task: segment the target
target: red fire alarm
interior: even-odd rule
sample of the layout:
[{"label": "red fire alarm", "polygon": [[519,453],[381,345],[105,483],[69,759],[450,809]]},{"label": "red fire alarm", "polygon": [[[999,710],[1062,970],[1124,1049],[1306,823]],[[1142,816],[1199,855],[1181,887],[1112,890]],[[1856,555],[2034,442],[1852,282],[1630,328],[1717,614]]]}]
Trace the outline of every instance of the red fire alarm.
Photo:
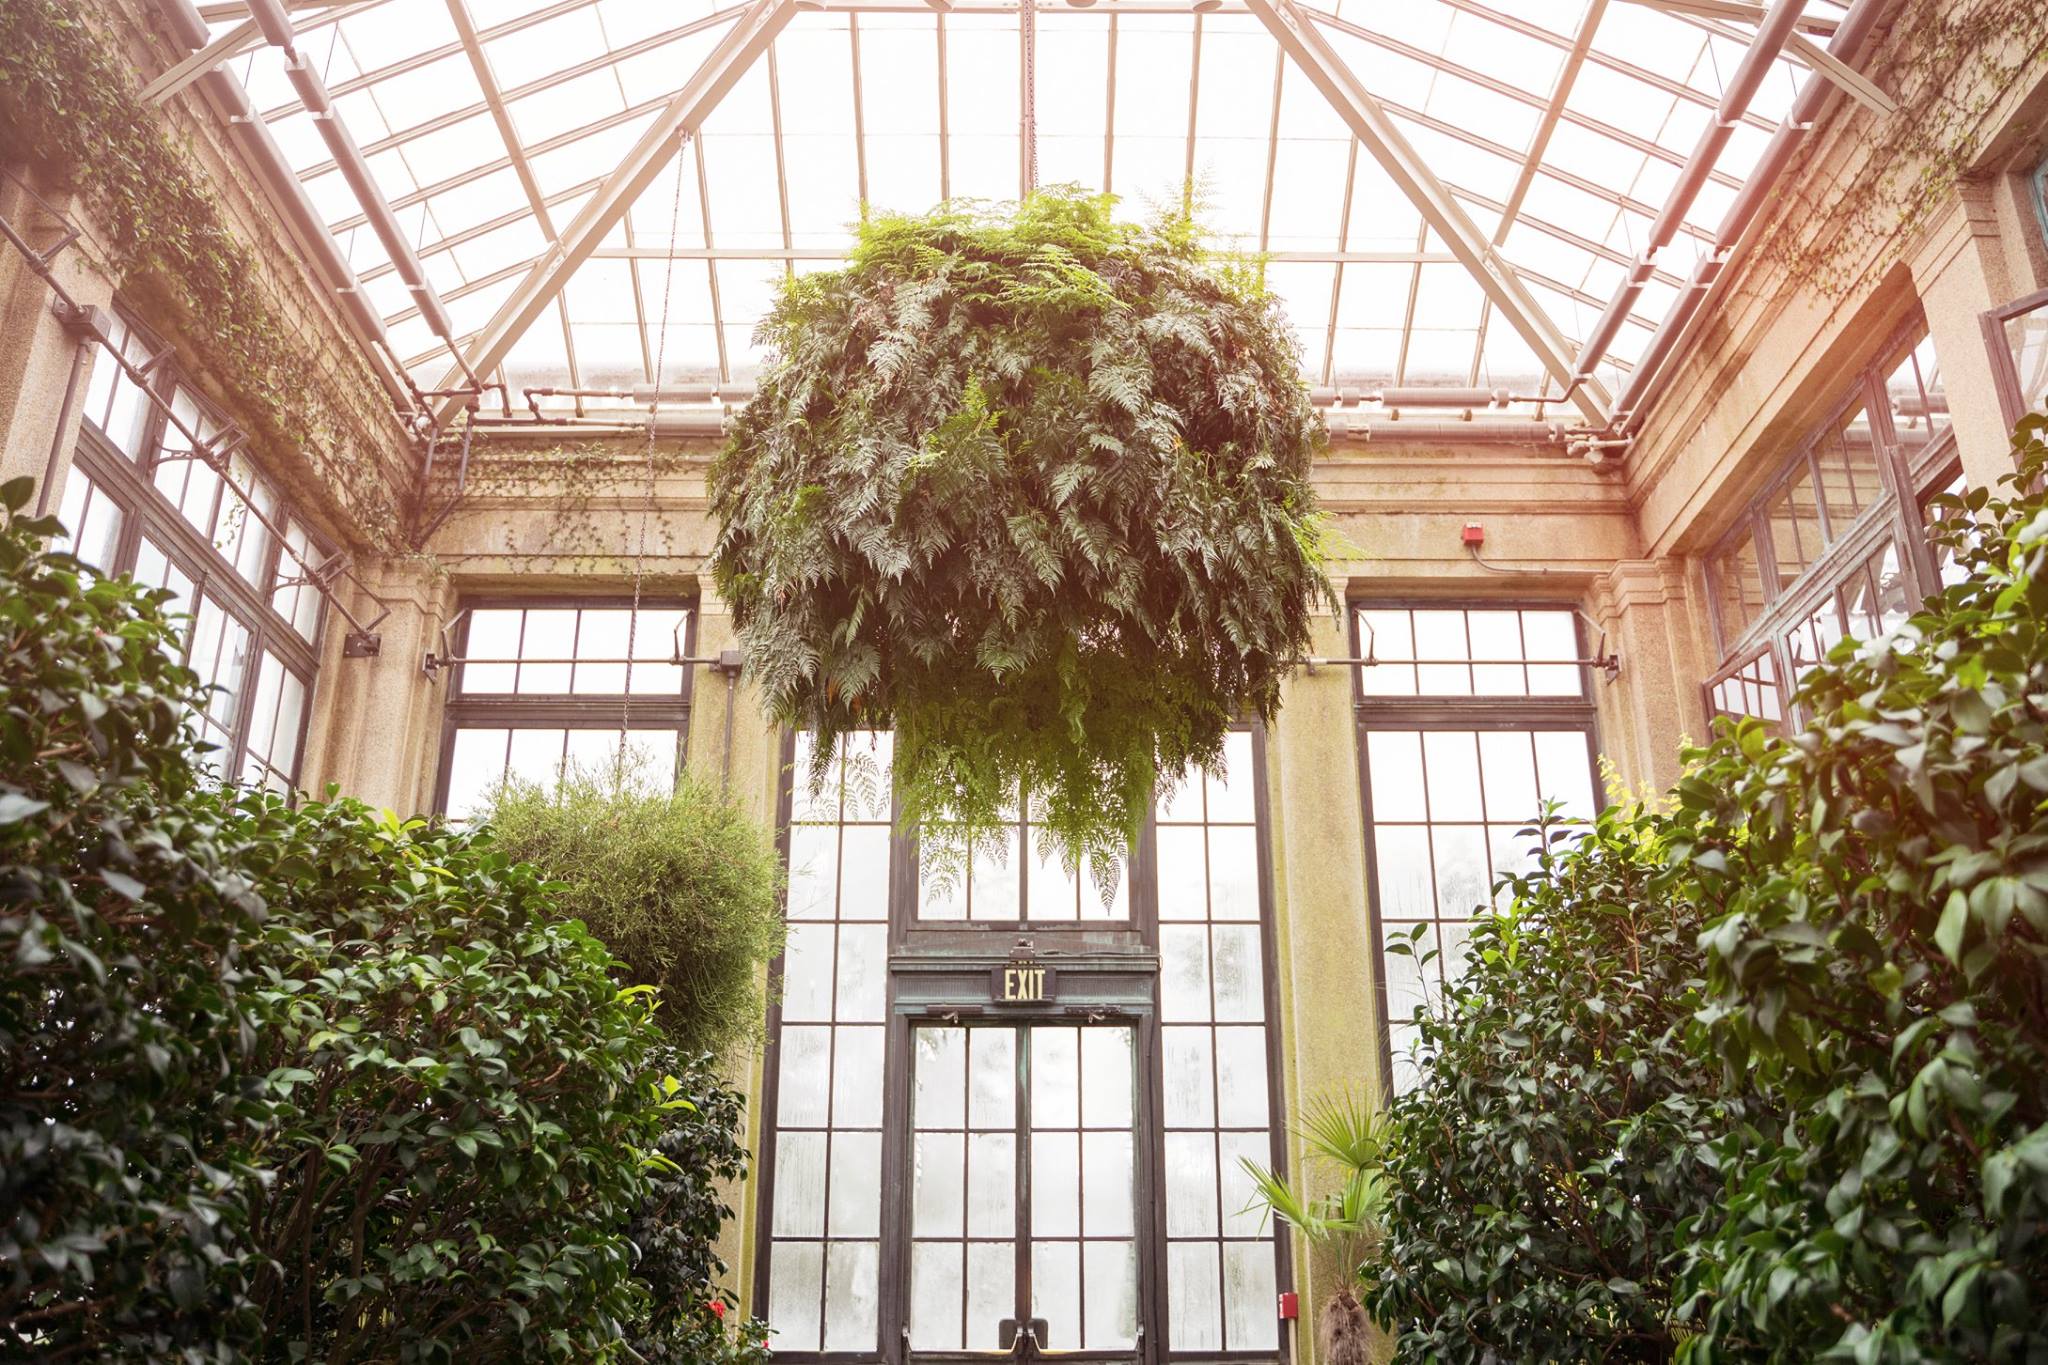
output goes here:
[{"label": "red fire alarm", "polygon": [[1462,541],[1466,546],[1475,547],[1481,546],[1484,541],[1484,532],[1482,524],[1475,522],[1464,524],[1462,531]]},{"label": "red fire alarm", "polygon": [[1298,1319],[1298,1294],[1292,1290],[1278,1294],[1278,1318],[1283,1321],[1292,1321]]}]

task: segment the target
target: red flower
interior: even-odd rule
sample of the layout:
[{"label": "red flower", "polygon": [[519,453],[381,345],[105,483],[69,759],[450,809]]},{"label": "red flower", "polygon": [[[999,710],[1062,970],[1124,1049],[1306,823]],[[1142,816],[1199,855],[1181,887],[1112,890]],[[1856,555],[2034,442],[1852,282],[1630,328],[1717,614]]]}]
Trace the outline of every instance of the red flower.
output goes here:
[{"label": "red flower", "polygon": [[714,1316],[722,1320],[726,1313],[726,1306],[721,1299],[713,1299],[709,1305],[710,1309]]}]

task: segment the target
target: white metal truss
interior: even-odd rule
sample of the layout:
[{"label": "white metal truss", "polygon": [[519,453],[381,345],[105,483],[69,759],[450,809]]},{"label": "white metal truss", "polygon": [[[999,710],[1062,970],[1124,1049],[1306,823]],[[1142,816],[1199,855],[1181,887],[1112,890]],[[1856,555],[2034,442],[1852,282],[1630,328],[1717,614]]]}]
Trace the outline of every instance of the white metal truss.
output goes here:
[{"label": "white metal truss", "polygon": [[1515,272],[1401,133],[1381,105],[1293,0],[1247,0],[1247,6],[1344,120],[1359,141],[1408,198],[1423,219],[1472,275],[1493,307],[1517,333],[1590,424],[1605,426],[1610,396],[1595,378],[1574,383],[1569,342],[1544,312]]},{"label": "white metal truss", "polygon": [[[477,374],[496,371],[521,335],[562,292],[574,272],[628,212],[633,203],[676,153],[680,136],[695,130],[774,40],[794,14],[795,0],[754,0],[646,130],[561,235],[552,252],[532,266],[524,280],[469,345],[463,358]],[[442,400],[434,416],[445,425],[462,404],[452,397]],[[451,370],[439,387],[451,388],[461,375],[460,367]]]}]

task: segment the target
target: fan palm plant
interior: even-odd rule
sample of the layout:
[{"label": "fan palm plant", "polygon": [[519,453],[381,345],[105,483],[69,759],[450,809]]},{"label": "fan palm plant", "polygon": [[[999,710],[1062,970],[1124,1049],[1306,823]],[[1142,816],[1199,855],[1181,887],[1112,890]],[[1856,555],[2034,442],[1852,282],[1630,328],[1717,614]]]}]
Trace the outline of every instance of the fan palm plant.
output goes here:
[{"label": "fan palm plant", "polygon": [[1312,1248],[1327,1252],[1350,1276],[1319,1311],[1317,1358],[1326,1365],[1364,1365],[1370,1355],[1368,1318],[1356,1294],[1357,1269],[1380,1239],[1388,1189],[1382,1166],[1388,1122],[1354,1093],[1347,1091],[1311,1101],[1296,1128],[1316,1166],[1338,1179],[1335,1187],[1318,1194],[1305,1187],[1323,1183],[1304,1171],[1302,1190],[1294,1187],[1276,1171],[1246,1159],[1241,1163],[1255,1187],[1257,1201],[1272,1215],[1299,1231]]}]

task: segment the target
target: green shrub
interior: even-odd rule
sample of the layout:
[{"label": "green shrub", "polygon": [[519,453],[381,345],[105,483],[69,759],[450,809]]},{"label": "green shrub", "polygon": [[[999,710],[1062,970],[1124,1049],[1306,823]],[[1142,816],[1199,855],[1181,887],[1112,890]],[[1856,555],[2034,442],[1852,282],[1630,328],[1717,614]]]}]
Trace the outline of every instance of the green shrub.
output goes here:
[{"label": "green shrub", "polygon": [[[1401,1359],[2001,1362],[2048,1360],[2048,633],[2048,494],[1978,490],[1950,506],[1940,537],[1968,574],[1879,642],[1843,642],[1799,690],[1808,723],[1781,737],[1753,721],[1721,726],[1663,807],[1607,812],[1580,842],[1514,883],[1514,909],[1479,922],[1471,968],[1423,1032],[1436,1058],[1419,1088],[1393,1102],[1387,1250],[1365,1266],[1379,1310],[1401,1329]],[[2016,431],[2017,490],[2038,489],[2048,468],[2043,418],[2027,418]]]},{"label": "green shrub", "polygon": [[616,764],[596,773],[569,770],[553,790],[515,782],[498,791],[487,817],[500,848],[557,880],[551,891],[558,912],[581,919],[620,961],[621,979],[659,987],[658,1017],[680,1048],[710,1052],[758,1035],[765,1019],[764,968],[784,943],[779,855],[766,833],[713,789],[686,776],[672,794],[642,790],[629,765]]},{"label": "green shrub", "polygon": [[[627,1341],[687,1340],[677,1323],[710,1299],[717,1181],[739,1176],[731,1146],[737,1100],[696,1070],[682,1083],[646,986],[618,987],[612,957],[580,924],[557,913],[537,870],[508,860],[484,832],[460,833],[338,801],[300,806],[199,784],[186,717],[199,693],[194,675],[170,662],[157,598],[40,548],[49,524],[19,518],[26,482],[7,485],[0,547],[0,1197],[0,1357],[39,1359],[489,1361],[620,1359]],[[639,1243],[668,1248],[642,1268]]]},{"label": "green shrub", "polygon": [[1082,853],[1119,866],[1151,801],[1156,777],[1219,762],[1225,731],[1244,714],[1272,715],[1320,604],[1336,607],[1321,569],[1321,529],[1307,472],[1324,433],[1301,376],[1298,349],[1258,271],[1211,260],[1185,218],[1143,228],[1115,220],[1112,199],[1067,188],[1042,191],[1015,205],[955,204],[918,218],[876,214],[862,222],[848,268],[791,278],[761,329],[776,354],[710,477],[709,501],[723,528],[711,564],[774,717],[818,736],[819,771],[845,732],[891,727],[902,819],[997,824],[1026,788],[1041,802],[1041,829],[1074,866]]}]

